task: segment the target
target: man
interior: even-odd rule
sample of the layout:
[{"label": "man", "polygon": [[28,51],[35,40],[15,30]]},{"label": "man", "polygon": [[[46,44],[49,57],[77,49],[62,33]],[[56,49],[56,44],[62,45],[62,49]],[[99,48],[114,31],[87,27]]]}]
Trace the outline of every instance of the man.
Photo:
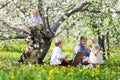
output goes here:
[{"label": "man", "polygon": [[88,59],[90,51],[89,47],[87,45],[87,37],[85,36],[81,36],[80,40],[80,44],[77,45],[74,50],[73,57],[73,61],[75,57],[78,52],[84,52],[82,63],[83,64],[88,64]]}]

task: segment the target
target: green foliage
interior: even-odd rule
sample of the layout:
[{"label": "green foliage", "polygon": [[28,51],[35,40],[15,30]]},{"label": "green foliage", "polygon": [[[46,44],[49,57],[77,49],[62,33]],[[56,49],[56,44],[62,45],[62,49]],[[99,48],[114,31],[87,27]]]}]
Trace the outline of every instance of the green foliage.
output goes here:
[{"label": "green foliage", "polygon": [[[85,35],[89,36],[90,38],[92,35],[96,35],[98,30],[100,30],[101,35],[105,35],[108,31],[110,34],[110,42],[114,44],[115,43],[119,43],[120,37],[119,35],[120,27],[119,25],[120,21],[119,17],[120,19],[119,13],[116,13],[116,11],[120,11],[120,7],[119,5],[120,1],[118,0],[72,0],[74,1],[68,0],[43,0],[43,2],[45,13],[49,13],[48,14],[49,21],[51,26],[62,16],[68,11],[68,12],[79,6],[80,6],[80,4],[86,1],[93,3],[88,7],[88,10],[81,12],[76,13],[71,16],[67,19],[66,17],[66,21],[62,23],[63,24],[59,27],[58,31],[63,29],[63,28],[67,27],[67,29],[62,33],[60,34],[63,36],[71,36],[75,38],[76,39],[78,39],[78,36]],[[13,0],[4,8],[0,9],[0,18],[6,22],[12,27],[20,28],[22,29],[26,29],[29,25],[30,27],[29,21],[31,17],[31,14],[32,10],[36,8],[38,3],[38,1],[36,0]],[[13,31],[11,32],[6,31],[8,32],[0,33],[0,36],[5,36],[14,35],[14,36],[19,33]],[[0,24],[0,29],[2,30],[7,26],[3,24],[2,24],[2,21]],[[1,0],[0,3],[3,4],[7,1],[5,0]],[[46,10],[48,7],[48,12]],[[98,13],[96,12],[93,11],[98,11]],[[43,15],[45,16],[47,14]],[[94,12],[91,12],[92,11]]]},{"label": "green foliage", "polygon": [[[54,47],[54,43],[52,43],[52,44],[49,51],[44,60],[45,62],[45,64],[40,66],[33,65],[31,66],[24,64],[19,64],[17,61],[22,53],[22,52],[25,48],[25,42],[22,40],[15,40],[11,41],[7,41],[3,43],[2,41],[1,43],[1,47],[5,47],[0,51],[4,51],[5,52],[0,52],[0,80],[112,80],[116,80],[120,78],[120,62],[120,58],[119,60],[120,55],[119,53],[120,49],[119,47],[115,47],[114,44],[112,48],[111,46],[111,54],[110,59],[106,60],[104,64],[99,66],[98,69],[91,68],[87,68],[84,66],[79,67],[77,68],[70,66],[65,67],[61,66],[53,66],[49,65],[50,58],[52,51],[52,50]],[[72,58],[74,47],[79,43],[78,39],[72,42],[70,41],[75,38],[71,37],[67,38],[65,37],[61,39],[63,40],[63,46],[62,51],[64,51],[63,54],[67,54],[69,55],[69,59],[73,59]],[[12,50],[14,49],[16,51],[10,52],[7,48],[12,47],[11,51]],[[18,53],[20,51],[17,51],[20,47],[24,49]],[[5,46],[6,44],[6,48]],[[5,50],[6,49],[8,50]]]},{"label": "green foliage", "polygon": [[23,52],[26,48],[26,44],[24,40],[11,40],[9,41],[1,41],[0,47],[0,51],[14,52]]},{"label": "green foliage", "polygon": [[113,53],[113,54],[109,60],[105,61],[105,63],[97,68],[98,69],[91,68],[87,68],[84,66],[79,67],[77,68],[70,66],[65,67],[63,66],[52,66],[48,64],[46,64],[39,66],[34,65],[30,66],[23,64],[18,64],[17,61],[20,55],[19,53],[4,52],[0,52],[0,80],[116,80],[120,79],[120,62],[119,64],[120,60],[119,58],[120,56],[118,53]]}]

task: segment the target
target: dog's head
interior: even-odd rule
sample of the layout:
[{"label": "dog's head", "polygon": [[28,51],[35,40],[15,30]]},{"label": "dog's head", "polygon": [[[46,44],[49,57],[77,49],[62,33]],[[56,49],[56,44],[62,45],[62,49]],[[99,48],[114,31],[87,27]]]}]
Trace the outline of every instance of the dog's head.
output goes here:
[{"label": "dog's head", "polygon": [[25,55],[25,51],[20,57],[21,58],[17,61],[20,63],[24,63],[26,58],[28,57]]},{"label": "dog's head", "polygon": [[27,53],[25,52],[20,56],[20,60],[17,61],[20,63],[28,63],[28,59],[31,57],[32,51],[28,51]]},{"label": "dog's head", "polygon": [[38,57],[39,48],[35,48],[30,46],[27,46],[26,51],[20,56],[20,60],[18,60],[18,62],[25,63],[29,62],[28,61],[28,59],[33,58],[35,58],[35,56]]}]

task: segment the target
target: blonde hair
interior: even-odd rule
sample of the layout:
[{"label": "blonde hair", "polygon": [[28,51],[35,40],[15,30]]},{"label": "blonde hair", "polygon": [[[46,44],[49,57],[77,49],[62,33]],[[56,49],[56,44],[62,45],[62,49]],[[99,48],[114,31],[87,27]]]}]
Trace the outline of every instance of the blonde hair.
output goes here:
[{"label": "blonde hair", "polygon": [[55,42],[55,46],[59,46],[60,43],[61,45],[62,41],[59,39],[55,39],[54,44]]},{"label": "blonde hair", "polygon": [[91,38],[95,40],[95,42],[98,42],[98,40],[96,36],[94,36]]},{"label": "blonde hair", "polygon": [[36,14],[36,12],[39,16],[39,13],[37,9],[34,9],[32,12],[32,14]]}]

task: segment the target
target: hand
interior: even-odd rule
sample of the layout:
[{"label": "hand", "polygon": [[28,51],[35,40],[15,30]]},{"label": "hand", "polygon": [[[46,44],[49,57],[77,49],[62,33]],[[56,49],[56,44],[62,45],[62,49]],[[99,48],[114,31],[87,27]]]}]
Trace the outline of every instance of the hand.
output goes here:
[{"label": "hand", "polygon": [[38,22],[36,22],[35,25],[40,25],[40,23]]},{"label": "hand", "polygon": [[95,56],[97,56],[97,53],[95,53]]},{"label": "hand", "polygon": [[65,55],[65,59],[68,58],[69,55]]},{"label": "hand", "polygon": [[89,58],[86,58],[81,61],[85,64],[86,63],[88,63]]},{"label": "hand", "polygon": [[38,22],[35,23],[36,28],[40,30],[40,23]]},{"label": "hand", "polygon": [[90,48],[90,47],[86,45],[83,46],[88,49]]},{"label": "hand", "polygon": [[40,24],[35,26],[37,27],[36,28],[39,30],[41,30]]},{"label": "hand", "polygon": [[92,48],[92,45],[89,45],[89,48]]},{"label": "hand", "polygon": [[91,52],[91,50],[89,46],[85,45],[83,46],[87,49],[88,49],[89,52]]},{"label": "hand", "polygon": [[25,30],[29,33],[27,34],[31,34],[31,30],[29,29]]}]

